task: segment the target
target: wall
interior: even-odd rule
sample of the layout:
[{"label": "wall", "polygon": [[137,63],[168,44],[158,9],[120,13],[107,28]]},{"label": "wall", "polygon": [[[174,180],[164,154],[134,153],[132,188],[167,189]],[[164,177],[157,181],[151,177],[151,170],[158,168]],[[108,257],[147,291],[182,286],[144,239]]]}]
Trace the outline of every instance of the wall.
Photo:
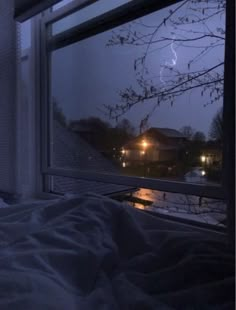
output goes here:
[{"label": "wall", "polygon": [[17,66],[16,59],[17,61],[17,42],[16,37],[17,30],[16,25],[13,19],[13,0],[4,1],[6,0],[0,0],[0,76],[0,150],[0,192],[6,192],[14,194],[17,194],[16,185],[16,106],[16,88]]},{"label": "wall", "polygon": [[0,134],[0,197],[9,202],[14,202],[34,196],[36,189],[36,176],[35,172],[36,162],[35,156],[36,150],[36,137],[35,139],[36,126],[35,99],[33,95],[34,88],[33,77],[33,72],[31,58],[30,40],[31,34],[28,32],[27,50],[25,42],[21,40],[21,34],[22,26],[14,21],[13,14],[13,1],[0,0]]}]

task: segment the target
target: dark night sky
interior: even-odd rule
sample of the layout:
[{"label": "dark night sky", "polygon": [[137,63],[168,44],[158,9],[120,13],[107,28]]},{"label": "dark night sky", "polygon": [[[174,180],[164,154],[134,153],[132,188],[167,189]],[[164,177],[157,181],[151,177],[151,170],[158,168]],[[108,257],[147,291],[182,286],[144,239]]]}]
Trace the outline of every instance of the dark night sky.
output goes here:
[{"label": "dark night sky", "polygon": [[[109,120],[100,111],[101,104],[114,104],[119,103],[120,99],[117,92],[121,89],[135,83],[135,78],[133,66],[133,62],[136,57],[141,55],[142,48],[131,46],[130,47],[122,46],[106,47],[106,44],[111,37],[111,30],[83,41],[53,52],[52,61],[52,94],[58,103],[62,108],[68,119],[72,119],[85,118],[91,116],[98,116],[104,119]],[[190,125],[194,128],[203,131],[207,136],[211,120],[223,102],[216,103],[204,107],[203,99],[200,95],[199,91],[192,91],[192,92],[180,97],[175,101],[173,107],[168,103],[163,103],[155,111],[149,121],[150,126],[175,128],[178,129],[185,125]],[[99,1],[99,5],[94,5],[71,17],[59,22],[54,28],[54,32],[58,32],[86,19],[87,16],[92,16],[96,15],[100,12],[107,10],[107,3],[116,6],[122,1],[106,1]],[[153,52],[148,63],[150,69],[156,76],[160,71],[160,65],[171,60],[174,56],[169,45],[167,48]],[[152,108],[153,102],[147,102],[130,110],[124,117],[129,119],[137,127],[141,119]],[[178,57],[176,67],[180,69],[185,67],[188,60],[196,53],[197,49],[189,48],[180,48],[174,46]],[[222,47],[209,54],[196,65],[198,69],[222,61],[224,52]],[[157,20],[163,18],[167,11],[165,9],[142,18],[142,20],[149,25],[155,25]],[[23,48],[30,44],[27,40],[27,25],[25,25],[23,33]],[[219,23],[219,20],[213,20],[209,27],[213,30]],[[171,29],[165,29],[165,36],[170,35]],[[223,19],[220,23],[223,25]]]}]

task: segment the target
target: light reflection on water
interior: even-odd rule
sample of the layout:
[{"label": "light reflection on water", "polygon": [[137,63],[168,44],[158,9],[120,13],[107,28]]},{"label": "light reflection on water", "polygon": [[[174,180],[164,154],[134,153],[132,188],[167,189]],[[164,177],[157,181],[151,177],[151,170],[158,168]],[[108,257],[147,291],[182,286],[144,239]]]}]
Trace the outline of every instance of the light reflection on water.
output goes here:
[{"label": "light reflection on water", "polygon": [[132,203],[132,207],[133,206],[138,209],[144,210],[148,210],[149,209],[148,206],[146,206],[140,203]]},{"label": "light reflection on water", "polygon": [[161,213],[168,214],[178,217],[182,217],[187,218],[194,220],[217,225],[221,223],[225,220],[226,214],[226,205],[223,201],[214,199],[206,198],[202,198],[195,196],[181,194],[162,192],[160,191],[141,188],[133,194],[133,197],[146,201],[150,204],[145,205],[140,201],[129,203],[134,207],[139,209],[152,211]]},{"label": "light reflection on water", "polygon": [[138,190],[134,195],[134,196],[144,200],[150,200],[154,202],[155,201],[161,199],[162,195],[163,197],[163,192],[151,190],[149,189],[142,188]]}]

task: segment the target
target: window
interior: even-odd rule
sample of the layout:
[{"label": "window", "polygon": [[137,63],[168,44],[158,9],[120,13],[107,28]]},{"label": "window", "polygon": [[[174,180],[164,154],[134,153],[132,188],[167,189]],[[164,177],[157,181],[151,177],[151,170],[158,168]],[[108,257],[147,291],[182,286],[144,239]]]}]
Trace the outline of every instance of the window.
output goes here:
[{"label": "window", "polygon": [[75,0],[63,0],[61,1],[55,5],[54,5],[52,9],[54,10],[52,11],[55,11],[61,8],[74,1]]},{"label": "window", "polygon": [[30,48],[31,44],[31,20],[27,20],[27,21],[20,24],[21,42],[21,51],[23,51],[29,48]]},{"label": "window", "polygon": [[[183,1],[157,11],[158,5],[151,1],[137,5],[131,2],[100,16],[95,4],[55,22],[48,17],[44,28],[51,31],[46,39],[48,53],[45,79],[48,83],[47,95],[45,99],[44,114],[46,122],[45,139],[47,136],[47,144],[44,150],[43,174],[51,176],[48,190],[53,191],[54,178],[69,177],[107,183],[122,184],[133,187],[149,187],[169,192],[177,192],[204,197],[223,198],[221,187],[222,161],[222,126],[222,115],[224,58],[225,10],[223,1],[217,8],[211,4],[190,2]],[[82,19],[77,16],[86,16],[86,22]],[[130,13],[126,14],[128,7]]]},{"label": "window", "polygon": [[173,216],[178,218],[190,220],[194,222],[198,222],[206,224],[215,225],[219,227],[224,227],[226,224],[226,220],[225,216],[226,210],[226,204],[220,200],[209,198],[204,198],[191,195],[185,195],[177,193],[168,193],[160,191],[141,188],[137,191],[136,191],[131,195],[126,194],[122,194],[122,200],[128,202],[132,206],[144,210],[153,212],[167,216]]},{"label": "window", "polygon": [[[55,35],[61,32],[83,23],[90,19],[100,15],[124,4],[130,1],[130,0],[101,0],[97,1],[90,1],[92,2],[96,2],[93,4],[88,6],[82,10],[77,11],[62,19],[52,25],[52,31],[53,35]],[[60,2],[57,6],[61,6]]]}]

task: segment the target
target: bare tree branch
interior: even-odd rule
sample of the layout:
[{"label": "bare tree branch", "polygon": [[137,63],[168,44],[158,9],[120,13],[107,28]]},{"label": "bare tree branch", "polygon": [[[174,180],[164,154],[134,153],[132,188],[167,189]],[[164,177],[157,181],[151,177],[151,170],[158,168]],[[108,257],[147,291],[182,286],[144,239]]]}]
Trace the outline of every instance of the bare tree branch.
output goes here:
[{"label": "bare tree branch", "polygon": [[[114,105],[104,105],[110,117],[117,118],[124,114],[136,104],[145,102],[149,100],[153,103],[154,98],[157,102],[145,118],[149,116],[161,102],[169,101],[172,105],[175,98],[195,89],[200,89],[202,96],[207,93],[205,106],[221,99],[223,94],[223,70],[224,62],[221,58],[217,64],[210,66],[210,68],[205,68],[200,62],[207,55],[223,47],[225,39],[225,30],[222,18],[225,13],[225,0],[186,0],[173,8],[171,7],[165,14],[161,21],[156,25],[149,25],[145,18],[136,20],[113,32],[111,38],[108,42],[107,46],[126,45],[133,45],[140,49],[141,55],[134,59],[134,71],[136,78],[137,85],[127,87],[119,92],[121,103]],[[179,70],[174,63],[166,62],[161,66],[159,75],[150,73],[151,67],[147,60],[156,51],[163,50],[170,46],[173,52],[173,43],[180,49],[186,48],[197,49],[191,59],[187,60],[186,65]],[[168,26],[167,30],[168,34],[164,37],[162,31]],[[199,63],[199,67],[195,66]],[[139,89],[136,90],[138,84]]]}]

